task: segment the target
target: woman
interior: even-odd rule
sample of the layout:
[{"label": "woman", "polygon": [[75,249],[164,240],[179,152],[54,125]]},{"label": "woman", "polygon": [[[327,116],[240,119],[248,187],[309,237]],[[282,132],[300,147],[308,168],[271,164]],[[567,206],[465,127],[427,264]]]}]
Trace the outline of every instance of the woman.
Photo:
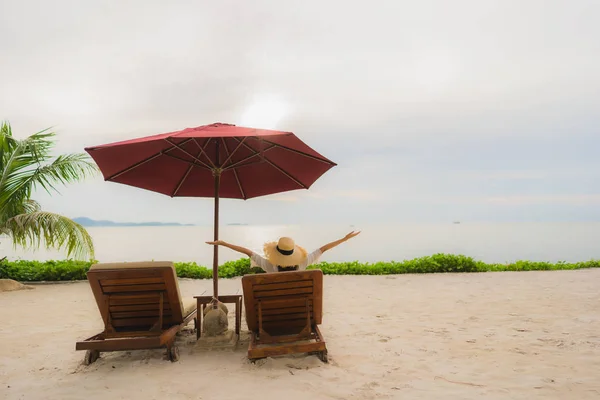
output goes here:
[{"label": "woman", "polygon": [[294,240],[288,237],[282,237],[276,242],[269,242],[264,244],[264,250],[265,258],[249,249],[227,243],[221,240],[206,242],[207,244],[224,246],[246,255],[250,257],[252,266],[258,266],[266,272],[278,272],[304,270],[310,265],[316,262],[323,253],[354,237],[360,233],[360,231],[352,231],[343,238],[324,245],[309,254],[305,249],[295,244]]}]

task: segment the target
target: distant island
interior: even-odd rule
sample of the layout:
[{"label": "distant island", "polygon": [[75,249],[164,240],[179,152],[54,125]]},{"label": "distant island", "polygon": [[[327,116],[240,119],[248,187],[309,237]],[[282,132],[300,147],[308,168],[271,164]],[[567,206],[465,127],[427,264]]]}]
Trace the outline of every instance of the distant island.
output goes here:
[{"label": "distant island", "polygon": [[95,220],[85,217],[77,217],[72,220],[85,227],[124,227],[147,226],[195,226],[192,224],[169,223],[157,222],[143,222],[139,223],[127,222],[117,222],[106,220]]}]

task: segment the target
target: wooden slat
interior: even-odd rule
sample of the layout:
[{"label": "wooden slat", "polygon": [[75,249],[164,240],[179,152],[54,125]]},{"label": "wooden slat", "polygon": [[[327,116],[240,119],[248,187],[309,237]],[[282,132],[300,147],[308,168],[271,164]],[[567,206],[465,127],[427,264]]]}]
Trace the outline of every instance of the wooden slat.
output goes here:
[{"label": "wooden slat", "polygon": [[313,297],[316,305],[315,308],[315,320],[314,322],[316,326],[322,323],[322,316],[323,294],[323,273],[319,270],[315,276]]},{"label": "wooden slat", "polygon": [[[153,303],[149,304],[124,305],[117,305],[109,306],[109,312],[120,312],[137,311],[154,310],[158,310],[158,302]],[[168,303],[164,303],[163,308],[163,312],[170,312],[170,306]]]},{"label": "wooden slat", "polygon": [[265,342],[265,338],[261,338],[259,345],[269,345],[287,343],[292,343],[297,342],[300,340],[315,340],[315,334],[311,332],[310,337],[299,338],[299,334],[302,330],[302,328],[295,328],[291,330],[273,330],[273,332],[277,332],[276,338],[272,341],[267,338]]},{"label": "wooden slat", "polygon": [[310,279],[311,273],[316,270],[309,271],[302,271],[286,273],[280,273],[258,274],[249,276],[253,283],[253,285],[266,284],[270,284],[284,282],[302,281],[305,280]]},{"label": "wooden slat", "polygon": [[132,338],[121,338],[117,340],[89,340],[78,342],[76,344],[76,350],[83,350],[92,349],[105,352],[112,351],[117,351],[134,350],[158,348],[162,346],[161,341],[161,337],[157,336],[153,337],[143,338],[138,337]]},{"label": "wooden slat", "polygon": [[[220,295],[220,293],[218,297],[220,302],[227,303],[234,303],[239,299],[239,295]],[[201,303],[206,304],[211,302],[213,298],[213,296],[193,296],[194,298],[199,299],[200,299]]]},{"label": "wooden slat", "polygon": [[164,283],[162,278],[159,275],[158,277],[138,278],[109,279],[104,279],[100,280],[101,286],[122,285],[130,285],[151,284],[155,284]]},{"label": "wooden slat", "polygon": [[[111,312],[111,316],[113,319],[125,318],[148,317],[153,317],[158,318],[159,313],[158,310],[145,310],[141,311],[137,311],[117,312]],[[163,318],[171,317],[171,311],[163,311]]]},{"label": "wooden slat", "polygon": [[158,307],[159,298],[155,295],[148,295],[140,294],[142,295],[126,296],[114,296],[110,298],[109,305],[124,305],[145,304],[156,304]]},{"label": "wooden slat", "polygon": [[180,292],[178,296],[177,285],[177,278],[173,269],[169,271],[163,271],[163,278],[165,283],[166,289],[166,297],[168,300],[167,302],[171,304],[171,307],[173,314],[172,320],[177,323],[182,323],[185,317],[182,313],[180,302],[181,301]]},{"label": "wooden slat", "polygon": [[[296,307],[305,307],[306,301],[306,296],[296,296],[296,297],[277,299],[263,299],[260,301],[263,312],[266,310],[279,308]],[[309,299],[309,305],[312,305],[312,301],[313,300]],[[258,304],[255,304],[255,309],[258,309]]]},{"label": "wooden slat", "polygon": [[[258,317],[257,306],[260,301],[263,316],[266,316],[269,310],[292,308],[296,311],[305,310],[307,298],[310,303],[314,318],[315,325],[321,323],[322,315],[322,291],[323,275],[321,270],[310,270],[281,273],[271,273],[252,275],[247,275],[242,278],[246,321],[249,329],[256,333],[258,328]],[[256,290],[256,286],[262,289],[268,288],[267,284],[277,288],[279,284],[283,284],[290,289]],[[283,314],[285,310],[279,310],[270,315]],[[298,287],[298,285],[303,286],[307,281],[311,283],[308,287]]]},{"label": "wooden slat", "polygon": [[[293,341],[297,341],[298,339],[297,335],[298,335],[304,330],[304,326],[288,326],[281,328],[268,328],[268,334],[272,336],[277,338],[278,343],[280,338],[282,343]],[[294,340],[290,340],[290,337],[295,337]]]},{"label": "wooden slat", "polygon": [[[183,318],[177,288],[177,282],[174,270],[169,266],[162,267],[89,270],[87,276],[106,329],[110,330],[109,317],[113,321],[118,332],[114,332],[114,337],[127,336],[127,332],[138,331],[142,333],[148,330],[158,319],[148,317],[147,311],[158,312],[160,293],[164,295],[163,313],[169,314],[164,320],[163,328],[183,322]],[[142,312],[140,318],[113,318],[132,315],[136,311]],[[115,314],[117,313],[131,313],[129,314]],[[137,317],[140,313],[135,313]]]},{"label": "wooden slat", "polygon": [[164,283],[160,283],[158,284],[129,285],[103,286],[102,289],[104,293],[113,293],[136,292],[166,291]]},{"label": "wooden slat", "polygon": [[99,283],[100,281],[105,280],[137,279],[142,279],[159,277],[159,278],[164,276],[165,272],[169,272],[170,268],[158,267],[160,268],[138,269],[103,270],[92,270],[88,271],[88,280],[92,279]]},{"label": "wooden slat", "polygon": [[148,326],[143,326],[141,327],[130,327],[120,328],[114,332],[106,333],[104,339],[118,339],[138,337],[144,338],[145,337],[156,337],[160,334],[155,331],[150,331]]},{"label": "wooden slat", "polygon": [[292,345],[288,344],[277,346],[258,346],[251,344],[248,351],[248,356],[252,359],[291,354],[313,352],[326,350],[325,344],[320,342],[314,343],[301,343]]},{"label": "wooden slat", "polygon": [[270,322],[263,321],[263,326],[266,331],[269,331],[269,329],[278,328],[301,327],[305,326],[306,324],[306,317],[301,319],[281,321],[268,321]]},{"label": "wooden slat", "polygon": [[297,281],[280,283],[266,284],[257,284],[253,285],[254,292],[282,289],[302,288],[305,287],[312,287],[313,283],[311,280],[303,280],[301,281]]},{"label": "wooden slat", "polygon": [[[262,309],[262,314],[263,316],[272,315],[289,314],[298,313],[303,313],[306,311],[306,307],[289,307],[285,308]],[[309,309],[312,314],[312,306],[309,306]],[[255,310],[258,314],[258,305],[255,309]]]},{"label": "wooden slat", "polygon": [[[322,337],[317,337],[317,325],[321,323],[322,315],[323,294],[322,290],[323,280],[322,271],[316,270],[284,273],[270,273],[253,276],[247,275],[242,278],[247,324],[252,333],[248,351],[249,358],[258,358],[267,356],[319,351],[326,351],[325,343],[318,341]],[[265,331],[259,341],[269,346],[257,346],[256,335],[259,331],[259,314],[261,327]],[[312,343],[305,343],[306,339],[318,340]],[[309,338],[307,329],[312,329]],[[296,341],[301,341],[304,343],[292,343]]]},{"label": "wooden slat", "polygon": [[305,287],[303,288],[285,289],[279,290],[263,291],[254,293],[254,297],[259,299],[271,297],[286,296],[304,294],[311,294],[314,288],[310,287]]},{"label": "wooden slat", "polygon": [[[150,327],[157,322],[158,318],[141,317],[143,318],[130,318],[116,319],[112,319],[111,322],[114,327],[135,327],[146,326]],[[163,325],[167,325],[172,323],[172,317],[168,317],[164,319]]]},{"label": "wooden slat", "polygon": [[[281,321],[301,319],[302,320],[306,323],[306,313],[291,313],[287,314],[264,315],[263,315],[262,319],[264,324],[271,321]],[[311,312],[311,321],[313,316]]]}]

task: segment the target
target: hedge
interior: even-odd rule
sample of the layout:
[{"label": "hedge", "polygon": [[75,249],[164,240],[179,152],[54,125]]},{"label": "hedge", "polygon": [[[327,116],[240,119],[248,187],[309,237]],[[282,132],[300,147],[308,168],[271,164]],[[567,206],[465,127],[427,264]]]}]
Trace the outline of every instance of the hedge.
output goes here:
[{"label": "hedge", "polygon": [[[463,255],[440,254],[397,262],[393,261],[389,262],[364,263],[354,262],[340,262],[332,263],[324,262],[310,266],[309,269],[321,269],[325,275],[384,275],[414,273],[483,272],[511,271],[558,270],[568,270],[600,267],[600,261],[595,260],[573,263],[562,262],[552,263],[548,262],[518,261],[507,264],[493,264],[485,263]],[[36,281],[64,281],[85,280],[88,269],[96,261],[54,260],[41,262],[24,260],[12,261],[2,260],[0,264],[0,278],[31,282]],[[254,273],[263,273],[260,269],[250,267],[250,261],[247,257],[234,261],[226,262],[219,267],[219,278],[231,278]],[[175,263],[178,278],[210,279],[212,275],[212,269],[200,266],[194,262]]]}]

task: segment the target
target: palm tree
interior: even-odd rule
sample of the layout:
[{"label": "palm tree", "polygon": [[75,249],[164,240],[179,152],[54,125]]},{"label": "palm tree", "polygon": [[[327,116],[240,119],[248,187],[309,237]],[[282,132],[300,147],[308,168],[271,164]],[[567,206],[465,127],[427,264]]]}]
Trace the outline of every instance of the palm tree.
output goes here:
[{"label": "palm tree", "polygon": [[94,250],[92,239],[84,227],[66,217],[53,213],[42,211],[40,205],[31,198],[33,190],[41,188],[49,193],[58,192],[56,185],[76,182],[99,171],[85,153],[61,155],[55,158],[50,155],[54,142],[55,134],[47,129],[32,135],[22,140],[18,140],[13,137],[9,122],[3,122],[0,129],[0,233],[9,236],[15,246],[39,248],[43,238],[47,248],[66,249],[68,256],[93,258]]}]

